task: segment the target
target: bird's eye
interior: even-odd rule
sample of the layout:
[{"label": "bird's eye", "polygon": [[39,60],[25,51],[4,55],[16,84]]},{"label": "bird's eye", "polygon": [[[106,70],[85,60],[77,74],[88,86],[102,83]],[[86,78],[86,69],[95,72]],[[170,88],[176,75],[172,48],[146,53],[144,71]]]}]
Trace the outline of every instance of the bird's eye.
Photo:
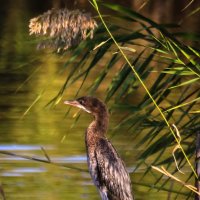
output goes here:
[{"label": "bird's eye", "polygon": [[80,99],[82,100],[79,100],[79,103],[82,105],[84,105],[84,100]]}]

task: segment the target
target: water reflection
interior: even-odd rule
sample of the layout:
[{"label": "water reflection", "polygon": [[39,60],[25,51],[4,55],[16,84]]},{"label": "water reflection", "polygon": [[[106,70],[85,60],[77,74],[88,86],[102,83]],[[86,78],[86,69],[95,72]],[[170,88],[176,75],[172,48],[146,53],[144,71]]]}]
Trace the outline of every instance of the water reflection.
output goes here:
[{"label": "water reflection", "polygon": [[[0,150],[3,151],[7,151],[11,150],[9,151],[15,151],[13,152],[18,151],[28,151],[37,150],[41,150],[41,146],[35,145],[31,145],[15,144],[0,144]],[[52,149],[52,147],[45,147],[45,149]]]},{"label": "water reflection", "polygon": [[1,176],[11,177],[22,176],[26,176],[27,173],[41,173],[46,172],[46,169],[44,168],[38,168],[28,167],[30,168],[26,167],[21,167],[23,168],[18,168],[8,171],[3,171],[5,172],[1,173]]},{"label": "water reflection", "polygon": [[[52,161],[63,164],[67,164],[73,167],[79,168],[83,170],[70,169],[28,160],[18,157],[13,157],[0,154],[0,172],[1,180],[7,199],[24,200],[32,198],[36,200],[52,199],[57,200],[72,199],[76,200],[85,199],[99,199],[99,196],[92,182],[87,170],[84,141],[84,136],[85,124],[89,124],[91,118],[85,114],[80,118],[79,123],[72,127],[74,110],[65,118],[66,109],[62,103],[58,105],[53,109],[47,109],[43,107],[55,96],[65,80],[66,74],[59,73],[66,59],[49,53],[35,50],[35,45],[29,36],[27,27],[29,19],[47,10],[53,6],[60,6],[62,1],[55,1],[47,0],[43,1],[37,0],[32,1],[18,0],[13,1],[10,0],[1,2],[0,13],[0,48],[1,46],[0,56],[0,150],[46,159],[40,147],[44,147]],[[126,134],[112,138],[112,142],[127,165],[129,172],[132,172],[135,168],[136,163],[135,159],[141,149],[135,148],[134,139]],[[171,12],[176,13],[179,8],[173,9],[178,2],[171,2],[170,12],[167,10],[162,1],[157,1],[157,6],[149,6],[142,11],[148,16],[152,15],[158,22],[165,22],[172,17]],[[133,187],[136,192],[138,199],[167,199],[166,192],[149,191],[146,198],[143,193],[147,191],[144,185],[140,186],[136,183]],[[195,17],[191,24],[190,30],[195,30],[199,29],[199,17]],[[73,96],[79,86],[79,83],[65,93],[69,99]],[[132,180],[137,182],[143,174],[143,170],[141,170],[131,175]],[[42,96],[39,100],[25,116],[24,114],[40,94]],[[132,2],[132,6],[139,9],[140,5],[135,5],[138,1],[124,1],[125,5]],[[86,7],[87,1],[81,0],[81,7]],[[111,123],[115,124],[117,120],[112,119]],[[153,179],[150,175],[146,180]],[[189,20],[185,29],[189,27]],[[161,15],[164,9],[166,14]],[[65,141],[61,140],[65,135]],[[178,5],[183,4],[179,1]]]}]

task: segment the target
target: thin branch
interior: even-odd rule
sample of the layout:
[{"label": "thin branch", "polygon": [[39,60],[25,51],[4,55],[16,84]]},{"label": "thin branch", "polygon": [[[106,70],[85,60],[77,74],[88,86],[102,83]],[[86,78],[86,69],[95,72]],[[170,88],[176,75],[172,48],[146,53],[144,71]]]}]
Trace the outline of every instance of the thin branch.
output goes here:
[{"label": "thin branch", "polygon": [[[53,165],[61,167],[65,167],[65,168],[81,171],[85,171],[83,172],[87,171],[80,168],[75,167],[71,167],[71,166],[58,163],[51,161],[51,159],[49,158],[47,159],[43,159],[29,156],[25,155],[21,155],[7,151],[0,151],[0,154],[2,154],[14,157],[22,158],[28,160],[39,162]],[[44,156],[47,158],[46,155]]]}]

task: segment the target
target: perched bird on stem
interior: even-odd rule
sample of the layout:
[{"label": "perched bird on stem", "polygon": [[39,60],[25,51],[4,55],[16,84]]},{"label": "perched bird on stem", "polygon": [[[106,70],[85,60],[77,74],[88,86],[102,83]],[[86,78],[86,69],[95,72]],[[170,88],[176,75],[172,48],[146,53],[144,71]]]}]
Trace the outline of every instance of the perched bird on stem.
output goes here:
[{"label": "perched bird on stem", "polygon": [[108,140],[105,135],[107,131],[109,120],[109,115],[105,104],[98,99],[93,97],[84,96],[75,100],[70,101],[66,101],[63,103],[80,108],[85,111],[93,115],[94,119],[88,127],[86,131],[85,138],[86,147],[87,153],[87,158],[89,170],[94,183],[98,189],[100,193],[102,200],[134,200],[131,191],[131,183],[129,175],[122,160],[120,158],[115,149],[112,145]]}]

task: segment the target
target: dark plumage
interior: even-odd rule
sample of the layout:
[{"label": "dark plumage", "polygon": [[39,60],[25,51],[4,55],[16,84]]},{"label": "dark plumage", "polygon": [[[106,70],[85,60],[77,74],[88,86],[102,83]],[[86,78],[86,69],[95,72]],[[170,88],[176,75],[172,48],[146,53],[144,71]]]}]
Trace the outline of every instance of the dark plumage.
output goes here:
[{"label": "dark plumage", "polygon": [[107,129],[109,121],[109,117],[107,109],[105,105],[101,101],[96,98],[86,96],[73,101],[65,101],[65,104],[71,105],[80,108],[93,115],[94,119],[87,129],[86,132],[85,138],[87,153],[89,171],[94,182],[100,193],[102,200],[133,200],[133,197],[131,193],[131,183],[129,175],[125,167],[123,162],[120,158],[115,149],[105,136]]}]

